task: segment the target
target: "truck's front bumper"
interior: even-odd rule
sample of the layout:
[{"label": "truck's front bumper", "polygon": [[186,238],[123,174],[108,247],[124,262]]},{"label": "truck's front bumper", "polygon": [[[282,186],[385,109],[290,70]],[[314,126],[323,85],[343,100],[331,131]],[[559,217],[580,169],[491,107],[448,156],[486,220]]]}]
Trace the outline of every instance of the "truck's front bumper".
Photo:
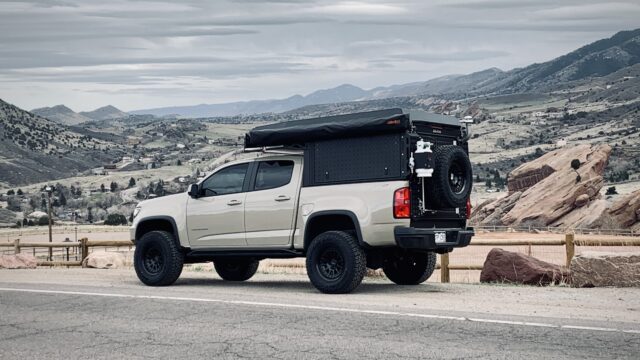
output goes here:
[{"label": "truck's front bumper", "polygon": [[456,247],[465,247],[469,244],[474,233],[473,228],[459,229],[461,228],[452,228],[432,229],[397,226],[394,230],[395,241],[399,247],[412,250],[444,250],[445,252]]}]

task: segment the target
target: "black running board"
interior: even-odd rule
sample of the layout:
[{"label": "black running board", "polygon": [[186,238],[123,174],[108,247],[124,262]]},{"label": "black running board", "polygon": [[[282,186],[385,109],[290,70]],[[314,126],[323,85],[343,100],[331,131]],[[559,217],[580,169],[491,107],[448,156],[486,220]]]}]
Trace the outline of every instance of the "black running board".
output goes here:
[{"label": "black running board", "polygon": [[290,258],[303,257],[306,255],[301,251],[288,249],[260,250],[253,250],[249,249],[245,250],[239,250],[189,250],[185,255],[185,263],[194,262],[212,261],[217,258],[242,257],[248,257],[255,258],[259,260],[269,258]]}]

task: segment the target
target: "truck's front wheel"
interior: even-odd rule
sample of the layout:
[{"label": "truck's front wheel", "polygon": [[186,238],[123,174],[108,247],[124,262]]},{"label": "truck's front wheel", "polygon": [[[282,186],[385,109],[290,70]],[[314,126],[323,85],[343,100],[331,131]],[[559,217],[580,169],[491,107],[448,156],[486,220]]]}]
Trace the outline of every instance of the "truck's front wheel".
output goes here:
[{"label": "truck's front wheel", "polygon": [[259,261],[254,259],[223,259],[214,261],[214,266],[216,271],[221,278],[228,281],[244,281],[250,279],[257,271],[259,265]]},{"label": "truck's front wheel", "polygon": [[366,256],[363,250],[359,245],[357,240],[349,233],[341,231],[329,231],[319,235],[312,241],[307,253],[306,266],[308,275],[313,285],[320,291],[324,293],[348,293],[354,290],[361,282],[366,272]]},{"label": "truck's front wheel", "polygon": [[427,280],[433,273],[435,269],[437,260],[435,252],[404,252],[390,258],[383,267],[384,273],[390,280],[399,285],[417,285]]},{"label": "truck's front wheel", "polygon": [[134,255],[134,266],[137,276],[144,284],[152,286],[163,286],[170,285],[178,279],[183,269],[184,256],[174,241],[173,235],[165,231],[150,231],[142,236],[136,243]]}]

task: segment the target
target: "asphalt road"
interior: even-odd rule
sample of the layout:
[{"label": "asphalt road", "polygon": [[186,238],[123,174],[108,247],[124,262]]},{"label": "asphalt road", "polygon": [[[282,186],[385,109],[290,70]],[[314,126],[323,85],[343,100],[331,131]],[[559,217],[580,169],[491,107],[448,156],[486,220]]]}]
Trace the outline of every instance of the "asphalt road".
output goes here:
[{"label": "asphalt road", "polygon": [[640,351],[640,289],[586,289],[430,284],[413,287],[400,287],[381,280],[367,279],[355,294],[337,296],[318,294],[304,276],[259,274],[247,283],[225,283],[211,273],[187,272],[173,287],[149,288],[140,284],[131,270],[39,270],[0,271],[0,359],[113,358],[287,358],[295,359],[494,358],[550,359],[555,358],[637,358]]}]

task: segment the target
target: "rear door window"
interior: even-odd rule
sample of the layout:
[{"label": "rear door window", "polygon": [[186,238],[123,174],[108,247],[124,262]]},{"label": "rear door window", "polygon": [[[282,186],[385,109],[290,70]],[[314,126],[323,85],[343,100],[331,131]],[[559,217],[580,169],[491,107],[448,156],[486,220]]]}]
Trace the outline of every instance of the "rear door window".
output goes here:
[{"label": "rear door window", "polygon": [[294,166],[294,162],[287,160],[277,160],[273,161],[263,161],[259,162],[255,182],[254,190],[263,190],[281,187],[288,184],[291,180]]}]

